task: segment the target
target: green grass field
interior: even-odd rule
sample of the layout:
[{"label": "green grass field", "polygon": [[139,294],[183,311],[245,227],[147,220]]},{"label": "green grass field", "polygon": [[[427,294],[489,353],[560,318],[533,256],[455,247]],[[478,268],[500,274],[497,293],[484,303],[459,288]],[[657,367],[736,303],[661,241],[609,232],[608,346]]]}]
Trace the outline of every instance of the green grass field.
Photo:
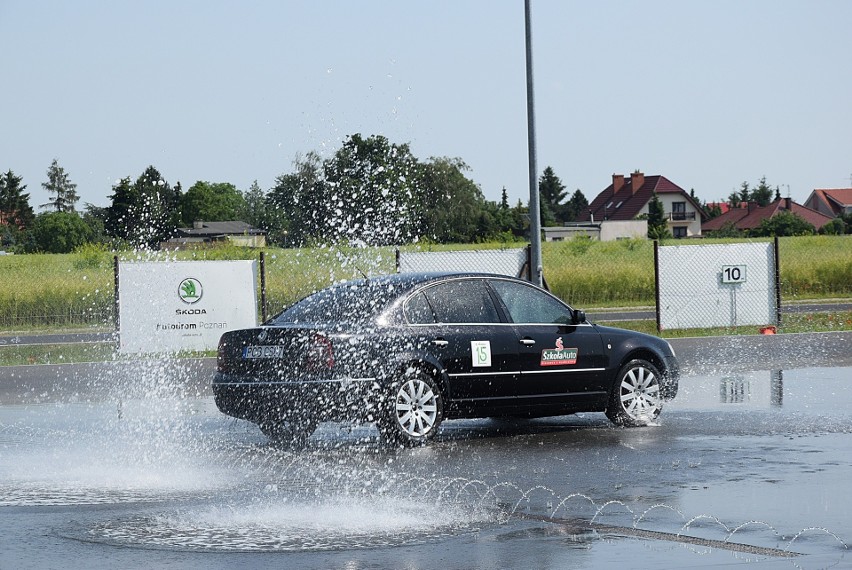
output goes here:
[{"label": "green grass field", "polygon": [[[109,330],[113,325],[114,303],[113,253],[93,246],[72,254],[0,256],[0,334],[31,331],[76,328]],[[653,243],[646,240],[603,242],[576,239],[543,244],[544,275],[548,285],[555,294],[574,306],[585,308],[652,306],[654,302]],[[393,272],[395,268],[394,248],[361,249],[332,247],[306,249],[266,249],[267,298],[271,314],[310,292],[336,281]],[[785,303],[797,300],[836,298],[852,298],[852,236],[811,236],[780,239],[782,298]],[[259,251],[234,246],[168,253],[120,252],[119,257],[125,260],[258,259]],[[493,243],[449,246],[429,245],[405,248],[411,250],[497,249],[507,244]],[[676,244],[729,243],[733,240],[701,240]]]}]

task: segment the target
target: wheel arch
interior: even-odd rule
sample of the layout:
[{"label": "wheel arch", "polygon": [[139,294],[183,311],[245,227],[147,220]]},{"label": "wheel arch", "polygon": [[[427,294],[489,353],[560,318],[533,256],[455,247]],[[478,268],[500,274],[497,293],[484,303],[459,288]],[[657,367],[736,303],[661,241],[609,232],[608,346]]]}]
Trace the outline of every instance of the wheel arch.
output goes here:
[{"label": "wheel arch", "polygon": [[444,398],[448,397],[449,378],[444,368],[438,360],[426,353],[405,352],[398,355],[390,361],[383,375],[383,379],[385,383],[391,383],[395,377],[404,373],[410,366],[423,371],[430,375],[436,382],[441,391]]},{"label": "wheel arch", "polygon": [[664,376],[668,374],[665,359],[660,355],[646,347],[636,347],[626,353],[626,354],[618,364],[617,370],[619,370],[630,361],[637,359],[646,360],[655,366]]}]

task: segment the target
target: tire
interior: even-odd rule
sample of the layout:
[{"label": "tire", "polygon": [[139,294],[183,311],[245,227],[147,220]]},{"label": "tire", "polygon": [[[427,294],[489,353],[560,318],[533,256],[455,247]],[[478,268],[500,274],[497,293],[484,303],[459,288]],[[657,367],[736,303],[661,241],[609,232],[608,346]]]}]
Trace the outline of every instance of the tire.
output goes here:
[{"label": "tire", "polygon": [[386,404],[386,409],[379,421],[379,428],[383,436],[389,441],[406,445],[416,445],[423,444],[434,437],[443,419],[443,399],[440,389],[432,376],[420,369],[410,369],[400,379],[390,384]]},{"label": "tire", "polygon": [[648,361],[641,359],[634,359],[623,366],[618,373],[610,395],[609,403],[606,412],[607,417],[615,424],[628,427],[643,426],[655,420],[659,415],[662,409],[662,398],[660,381],[662,376],[658,369]]}]

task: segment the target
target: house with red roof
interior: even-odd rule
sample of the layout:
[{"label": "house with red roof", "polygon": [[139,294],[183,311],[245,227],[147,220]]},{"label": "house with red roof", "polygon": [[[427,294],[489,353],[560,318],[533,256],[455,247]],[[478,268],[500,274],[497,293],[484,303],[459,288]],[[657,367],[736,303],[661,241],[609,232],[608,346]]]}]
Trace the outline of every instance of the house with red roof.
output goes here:
[{"label": "house with red roof", "polygon": [[839,189],[817,189],[813,190],[804,205],[809,208],[817,211],[834,218],[846,214],[852,214],[852,188],[843,188]]},{"label": "house with red roof", "polygon": [[688,192],[661,175],[647,176],[638,170],[630,175],[612,174],[612,183],[593,199],[587,210],[578,215],[578,222],[628,221],[636,219],[649,212],[649,203],[655,194],[663,204],[669,229],[673,236],[677,238],[702,235],[702,221],[706,217],[700,205]]},{"label": "house with red roof", "polygon": [[757,229],[765,219],[769,219],[783,211],[789,211],[804,219],[818,230],[828,223],[834,218],[794,202],[791,198],[780,198],[763,207],[754,202],[742,203],[719,216],[703,223],[702,229],[706,233],[717,231],[728,225],[732,225],[736,230],[745,231]]}]

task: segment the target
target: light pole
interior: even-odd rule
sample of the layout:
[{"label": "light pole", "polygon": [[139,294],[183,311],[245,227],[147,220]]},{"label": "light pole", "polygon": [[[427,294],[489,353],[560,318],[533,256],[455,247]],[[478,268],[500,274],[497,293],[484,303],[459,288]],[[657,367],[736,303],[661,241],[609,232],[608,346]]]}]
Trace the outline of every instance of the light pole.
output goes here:
[{"label": "light pole", "polygon": [[543,272],[541,250],[540,205],[537,184],[537,165],[535,135],[534,97],[532,61],[532,48],[530,10],[530,0],[525,0],[526,77],[527,93],[528,142],[529,162],[529,175],[530,239],[531,243],[530,258],[530,280],[540,286],[543,285]]}]

